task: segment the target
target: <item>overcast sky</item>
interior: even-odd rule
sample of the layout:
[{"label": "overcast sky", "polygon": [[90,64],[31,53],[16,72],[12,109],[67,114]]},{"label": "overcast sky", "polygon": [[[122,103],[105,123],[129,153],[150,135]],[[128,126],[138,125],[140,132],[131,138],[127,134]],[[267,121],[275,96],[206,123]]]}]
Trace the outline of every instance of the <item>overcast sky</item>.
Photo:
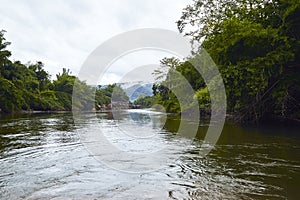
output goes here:
[{"label": "overcast sky", "polygon": [[[114,36],[123,32],[139,28],[162,28],[177,31],[175,21],[178,20],[184,7],[192,1],[188,0],[1,0],[0,15],[0,29],[6,30],[5,38],[12,43],[9,48],[12,52],[12,56],[13,60],[19,60],[24,63],[39,61],[43,62],[47,71],[54,76],[56,74],[61,71],[62,67],[69,68],[76,75],[84,61],[91,52],[104,41]],[[112,72],[110,80],[117,79],[119,75]]]}]

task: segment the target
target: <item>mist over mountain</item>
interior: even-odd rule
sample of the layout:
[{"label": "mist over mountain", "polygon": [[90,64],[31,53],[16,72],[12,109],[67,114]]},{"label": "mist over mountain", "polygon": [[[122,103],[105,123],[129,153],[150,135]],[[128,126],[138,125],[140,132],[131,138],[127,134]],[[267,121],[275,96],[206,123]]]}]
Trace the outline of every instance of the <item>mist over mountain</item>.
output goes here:
[{"label": "mist over mountain", "polygon": [[152,96],[153,94],[153,93],[152,89],[153,83],[146,83],[142,81],[138,81],[140,82],[136,82],[120,83],[116,84],[121,86],[121,87],[125,92],[129,98],[131,102],[132,102],[138,98],[141,94],[143,94],[147,96]]}]

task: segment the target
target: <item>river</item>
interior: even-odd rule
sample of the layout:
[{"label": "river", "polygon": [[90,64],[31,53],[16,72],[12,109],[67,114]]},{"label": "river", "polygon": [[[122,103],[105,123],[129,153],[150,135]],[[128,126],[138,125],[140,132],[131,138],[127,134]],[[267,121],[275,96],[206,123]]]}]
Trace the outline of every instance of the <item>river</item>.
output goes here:
[{"label": "river", "polygon": [[[197,138],[187,138],[183,136],[177,136],[176,131],[182,119],[173,115],[167,116],[151,111],[135,110],[128,110],[117,119],[110,113],[83,114],[82,120],[73,121],[73,114],[41,114],[6,116],[0,117],[0,199],[300,199],[300,133],[298,128],[280,126],[272,127],[242,127],[228,123],[225,124],[222,134],[218,142],[209,153],[205,156],[199,154],[203,145],[202,137],[209,124],[204,121],[200,123]],[[156,149],[165,149],[161,155],[159,168],[155,168],[151,171],[146,171],[138,165],[134,165],[135,157],[127,156],[126,161],[115,153],[110,155],[110,159],[97,159],[91,152],[89,147],[82,142],[82,137],[89,133],[97,130],[122,151],[132,152],[137,151],[152,151]],[[136,141],[133,136],[142,136],[147,139],[146,143]],[[135,171],[127,171],[118,167],[127,166],[128,162]],[[149,166],[157,160],[149,160]],[[99,150],[99,157],[103,156]],[[145,153],[145,161],[148,154]]]}]

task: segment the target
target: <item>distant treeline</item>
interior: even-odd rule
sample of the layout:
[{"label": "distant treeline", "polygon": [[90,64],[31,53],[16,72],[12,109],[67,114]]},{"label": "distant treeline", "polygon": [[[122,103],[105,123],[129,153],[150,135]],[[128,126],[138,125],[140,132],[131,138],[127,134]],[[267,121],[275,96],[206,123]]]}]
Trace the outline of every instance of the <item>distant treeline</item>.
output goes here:
[{"label": "distant treeline", "polygon": [[[78,109],[89,110],[94,109],[94,103],[96,109],[105,108],[110,104],[112,92],[116,93],[115,95],[124,101],[128,100],[128,98],[123,90],[118,86],[114,85],[109,85],[104,88],[100,86],[92,87],[81,81],[71,74],[69,70],[63,68],[61,73],[57,74],[55,79],[52,81],[48,72],[45,71],[43,62],[37,62],[33,64],[23,64],[19,61],[10,61],[11,52],[5,48],[11,43],[5,41],[4,35],[5,31],[1,30],[0,33],[0,111],[8,113],[12,112],[33,110],[44,111],[68,111],[72,110],[72,100],[73,88],[75,81],[77,84],[77,90],[80,91],[80,102],[75,102]],[[95,94],[94,98],[91,94]]]}]

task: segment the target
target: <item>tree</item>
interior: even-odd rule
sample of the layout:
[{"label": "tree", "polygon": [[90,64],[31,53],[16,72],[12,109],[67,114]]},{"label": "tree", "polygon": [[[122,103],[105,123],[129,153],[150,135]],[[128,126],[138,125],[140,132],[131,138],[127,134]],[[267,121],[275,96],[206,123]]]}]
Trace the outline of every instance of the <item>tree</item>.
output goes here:
[{"label": "tree", "polygon": [[103,86],[98,85],[100,86],[97,86],[95,94],[95,99],[96,109],[98,109],[98,110],[102,108],[107,106],[111,101],[111,92],[108,97],[107,95],[108,94],[104,92],[105,90],[106,89],[101,87]]},{"label": "tree", "polygon": [[143,108],[149,108],[154,104],[154,100],[155,100],[153,96],[147,96],[143,94],[141,94],[134,102],[135,105],[139,105]]},{"label": "tree", "polygon": [[261,1],[252,0],[218,1],[205,0],[203,1],[194,1],[194,4],[185,8],[182,16],[177,23],[179,30],[192,37],[193,42],[199,42],[210,54],[216,63],[222,75],[226,88],[228,107],[228,111],[238,116],[238,121],[251,122],[257,122],[269,116],[288,117],[299,116],[299,78],[299,38],[300,11],[298,2],[282,0],[272,1],[265,0]]},{"label": "tree", "polygon": [[122,102],[128,104],[129,102],[129,98],[123,89],[119,86],[115,84],[114,83],[113,92],[111,97],[112,99],[110,100],[117,102]]},{"label": "tree", "polygon": [[3,30],[1,30],[0,33],[0,64],[1,70],[6,64],[10,63],[9,57],[11,56],[11,52],[7,50],[6,49],[7,46],[11,44],[8,42],[6,42],[6,38],[5,40],[4,35],[5,31]]},{"label": "tree", "polygon": [[125,92],[121,87],[116,84],[110,84],[104,87],[99,85],[98,85],[96,89],[95,95],[95,99],[96,109],[104,108],[108,106],[109,104],[114,103],[118,104],[122,104],[122,106],[128,106],[129,100],[129,98]]},{"label": "tree", "polygon": [[39,89],[40,91],[48,89],[49,86],[51,81],[50,80],[50,75],[42,68],[44,68],[44,64],[41,62],[36,62],[36,64],[29,65],[29,69],[33,71],[34,72],[39,83]]},{"label": "tree", "polygon": [[9,58],[11,54],[6,48],[10,43],[6,42],[4,36],[4,31],[0,31],[0,107],[0,111],[5,112],[13,112],[23,110],[40,110],[44,111],[55,110],[72,110],[72,98],[74,85],[76,86],[76,90],[75,94],[81,99],[77,102],[74,105],[83,110],[92,110],[94,103],[93,95],[94,89],[70,74],[70,70],[64,68],[62,73],[57,74],[56,79],[51,83],[50,76],[44,69],[44,65],[41,61],[34,64],[29,64],[28,67],[19,61],[12,62]]},{"label": "tree", "polygon": [[11,112],[15,111],[20,110],[22,106],[24,103],[24,99],[23,99],[21,94],[11,81],[3,78],[4,77],[0,77],[0,110],[4,112]]}]

